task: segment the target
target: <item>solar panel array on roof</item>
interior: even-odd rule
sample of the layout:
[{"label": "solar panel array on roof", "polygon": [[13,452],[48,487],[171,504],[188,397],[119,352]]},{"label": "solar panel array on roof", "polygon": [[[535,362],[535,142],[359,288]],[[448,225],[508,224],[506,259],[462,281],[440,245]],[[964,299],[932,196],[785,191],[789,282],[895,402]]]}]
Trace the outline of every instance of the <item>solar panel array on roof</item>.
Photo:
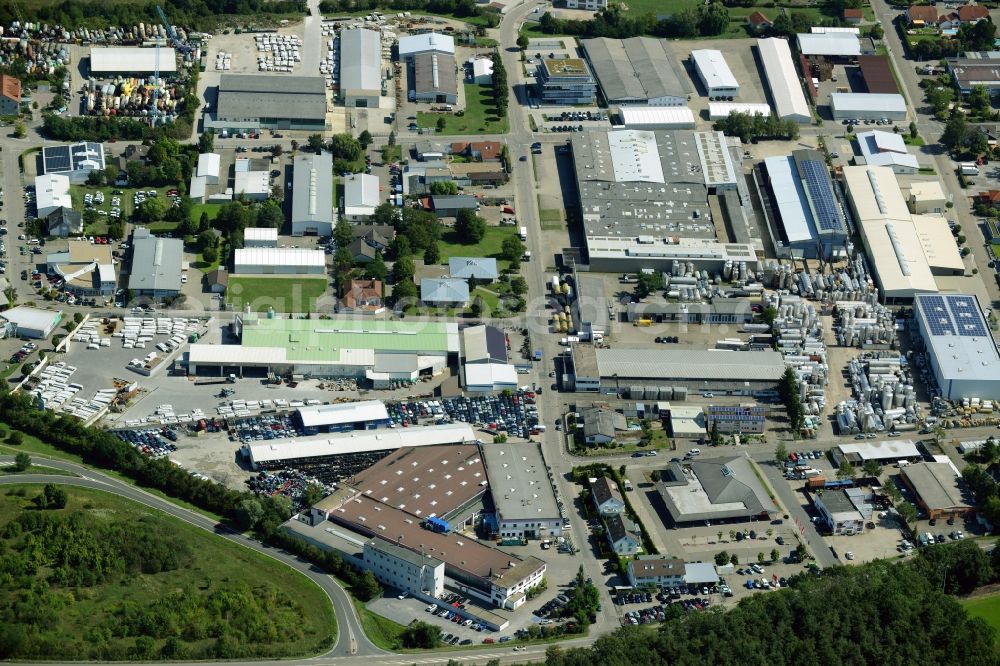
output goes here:
[{"label": "solar panel array on roof", "polygon": [[936,296],[922,295],[921,298],[927,317],[927,322],[932,336],[953,335],[957,335],[952,320],[945,306],[945,299],[941,296]]},{"label": "solar panel array on roof", "polygon": [[970,337],[985,337],[989,335],[985,327],[976,302],[971,296],[949,295],[946,299],[959,335]]},{"label": "solar panel array on roof", "polygon": [[822,231],[840,231],[844,229],[844,224],[841,212],[833,194],[829,179],[829,175],[824,164],[816,160],[807,159],[799,162],[801,173],[806,182],[816,213],[817,221]]},{"label": "solar panel array on roof", "polygon": [[70,170],[71,160],[69,146],[55,146],[44,149],[44,161],[45,173],[58,173]]}]

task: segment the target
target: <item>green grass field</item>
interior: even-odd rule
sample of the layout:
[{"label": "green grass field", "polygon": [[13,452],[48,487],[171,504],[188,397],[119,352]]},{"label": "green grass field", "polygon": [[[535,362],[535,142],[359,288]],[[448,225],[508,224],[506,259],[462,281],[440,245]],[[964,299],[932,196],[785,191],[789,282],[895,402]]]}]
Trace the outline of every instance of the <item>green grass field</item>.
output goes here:
[{"label": "green grass field", "polygon": [[971,616],[981,618],[995,630],[993,631],[1000,632],[1000,594],[991,594],[993,595],[980,596],[960,601]]},{"label": "green grass field", "polygon": [[[215,631],[231,634],[250,627],[227,627],[241,615],[237,594],[248,594],[262,600],[273,596],[277,617],[267,619],[296,626],[296,633],[277,633],[268,641],[240,644],[241,653],[275,658],[312,656],[327,650],[336,634],[336,619],[327,595],[307,578],[271,558],[218,537],[203,530],[110,493],[66,486],[67,508],[56,513],[82,512],[89,524],[144,525],[157,538],[187,545],[189,555],[176,570],[158,573],[124,572],[109,568],[109,577],[90,586],[69,588],[43,582],[51,575],[50,562],[38,562],[38,568],[25,575],[46,592],[33,600],[35,610],[46,613],[44,622],[18,612],[33,650],[44,650],[45,659],[124,659],[137,640],[106,629],[119,622],[119,609],[130,606],[129,617],[146,612],[160,616],[171,611],[178,623],[172,629],[154,621],[147,631],[154,656],[164,646],[167,636],[176,635],[184,652],[202,659],[216,644]],[[7,486],[0,495],[0,525],[5,525],[32,506],[32,499],[42,491],[39,484]],[[233,619],[220,621],[217,628],[203,627],[203,633],[191,632],[189,622],[197,623],[198,611],[192,608],[212,603],[210,595],[225,595],[233,605],[227,612]],[[24,588],[5,586],[0,592],[0,606],[7,607],[21,597]],[[18,623],[13,615],[8,615],[7,632]],[[6,545],[13,548],[16,538]]]},{"label": "green grass field", "polygon": [[497,259],[498,269],[501,271],[509,265],[508,261],[499,259],[503,241],[510,236],[516,236],[518,228],[511,226],[489,226],[483,239],[478,244],[468,245],[457,242],[454,233],[450,232],[446,233],[439,243],[441,259],[440,263],[447,264],[450,257],[454,256],[477,257],[492,257]]},{"label": "green grass field", "polygon": [[15,476],[19,474],[31,474],[57,476],[78,476],[71,472],[55,468],[36,464],[32,464],[28,469],[23,472],[15,472],[12,466],[0,466],[0,476]]},{"label": "green grass field", "polygon": [[396,650],[400,648],[400,636],[406,627],[371,611],[361,602],[355,599],[354,603],[365,634],[376,646],[384,650]]},{"label": "green grass field", "polygon": [[327,287],[327,279],[323,277],[238,277],[230,276],[226,299],[235,310],[242,310],[248,302],[254,311],[265,312],[272,307],[276,312],[291,313],[316,312],[316,299],[323,295]]},{"label": "green grass field", "polygon": [[[84,203],[84,197],[86,193],[95,194],[99,191],[104,193],[105,199],[102,205],[94,205],[94,210],[110,212],[112,197],[119,196],[121,200],[120,210],[121,214],[120,220],[125,221],[129,219],[133,209],[134,193],[141,189],[145,190],[152,188],[104,187],[95,188],[85,185],[70,185],[70,193],[74,210],[82,212],[86,210]],[[84,230],[89,234],[103,234],[107,232],[107,223],[111,218],[107,216],[100,216],[98,222]],[[159,190],[160,196],[165,196],[165,189]],[[114,195],[113,191],[122,191],[122,195]]]},{"label": "green grass field", "polygon": [[440,117],[445,119],[445,128],[437,134],[444,135],[473,134],[499,134],[507,132],[509,127],[508,119],[497,117],[493,97],[493,90],[491,86],[471,84],[465,84],[466,107],[462,117],[451,114],[428,112],[417,112],[417,126],[424,128],[435,128]]}]

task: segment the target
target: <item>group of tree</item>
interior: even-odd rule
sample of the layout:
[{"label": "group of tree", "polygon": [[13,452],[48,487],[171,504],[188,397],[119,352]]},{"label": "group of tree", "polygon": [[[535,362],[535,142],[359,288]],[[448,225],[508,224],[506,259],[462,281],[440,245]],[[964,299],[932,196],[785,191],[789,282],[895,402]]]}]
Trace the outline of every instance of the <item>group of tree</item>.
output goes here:
[{"label": "group of tree", "polygon": [[969,125],[963,113],[956,111],[948,120],[942,133],[940,141],[954,156],[960,159],[975,159],[989,152],[990,148],[987,135],[977,127]]},{"label": "group of tree", "polygon": [[935,60],[958,56],[965,51],[982,51],[992,49],[996,33],[996,25],[988,18],[981,21],[963,24],[959,29],[958,34],[950,38],[926,39],[917,40],[909,46],[911,56],[918,61]]},{"label": "group of tree", "polygon": [[394,12],[411,11],[409,12],[449,15],[459,19],[477,18],[484,22],[486,27],[494,27],[499,24],[500,14],[472,0],[322,0],[319,11],[324,14],[334,14],[364,12],[375,10],[390,10]]},{"label": "group of tree", "polygon": [[964,481],[973,494],[978,513],[993,525],[1000,524],[1000,487],[991,475],[977,465],[969,465],[963,469],[962,476]]},{"label": "group of tree", "polygon": [[661,274],[655,271],[651,273],[639,273],[634,289],[634,296],[641,300],[658,291],[663,288],[663,279]]},{"label": "group of tree", "polygon": [[715,130],[724,132],[728,136],[739,137],[743,143],[747,143],[770,139],[795,140],[799,137],[799,123],[793,120],[781,119],[774,115],[753,114],[740,112],[732,112],[727,117],[717,121],[714,126]]},{"label": "group of tree", "polygon": [[[109,26],[133,26],[140,22],[160,24],[155,2],[138,2],[122,4],[110,4],[94,0],[62,0],[32,8],[31,20],[69,28],[83,27],[108,29]],[[288,14],[308,14],[307,0],[184,0],[170,3],[168,11],[170,20],[174,25],[203,30],[215,28],[235,16],[246,18],[256,15],[260,18]],[[16,5],[7,4],[0,7],[0,23],[7,25],[22,18]]]},{"label": "group of tree", "polygon": [[715,36],[725,33],[730,21],[728,9],[722,2],[713,1],[693,7],[686,7],[663,17],[648,12],[639,14],[628,10],[616,3],[610,4],[590,20],[561,19],[546,11],[539,21],[540,30],[547,34],[565,34],[582,37],[605,37],[621,39],[645,35],[670,38],[688,38],[702,36]]},{"label": "group of tree", "polygon": [[503,61],[502,57],[499,51],[494,51],[491,56],[493,67],[493,94],[498,117],[502,118],[506,116],[509,102],[507,85],[508,85],[507,73]]},{"label": "group of tree", "polygon": [[792,368],[787,368],[780,381],[778,387],[779,396],[786,409],[790,431],[796,433],[803,427],[805,414],[799,391],[799,382],[797,376]]},{"label": "group of tree", "polygon": [[482,241],[486,234],[487,228],[485,220],[473,211],[468,209],[462,209],[457,213],[454,229],[455,234],[459,242],[463,244],[476,244]]}]

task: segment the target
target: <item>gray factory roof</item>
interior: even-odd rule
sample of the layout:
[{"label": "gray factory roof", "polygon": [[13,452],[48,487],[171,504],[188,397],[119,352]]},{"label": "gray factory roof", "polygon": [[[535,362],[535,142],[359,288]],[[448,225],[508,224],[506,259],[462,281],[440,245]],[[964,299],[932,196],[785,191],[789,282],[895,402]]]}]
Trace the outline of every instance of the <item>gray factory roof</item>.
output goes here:
[{"label": "gray factory roof", "polygon": [[621,130],[613,132],[590,132],[574,135],[572,139],[574,165],[579,192],[581,212],[587,236],[627,238],[648,238],[650,242],[665,237],[715,238],[715,229],[710,218],[704,174],[694,133],[687,130]]},{"label": "gray factory roof", "polygon": [[745,352],[710,350],[706,351],[687,349],[595,349],[597,367],[601,377],[611,377],[616,375],[623,380],[630,378],[665,378],[689,380],[778,381],[785,370],[782,354],[772,351]]},{"label": "gray factory roof", "polygon": [[917,494],[927,509],[932,510],[967,508],[972,508],[971,498],[967,498],[961,487],[960,476],[951,462],[935,462],[931,463],[921,462],[906,466],[902,470],[902,474],[907,482]]},{"label": "gray factory roof", "polygon": [[666,41],[647,37],[634,37],[623,40],[600,38],[582,40],[582,46],[604,94],[609,103],[628,100],[643,101],[669,96],[686,98],[692,91],[686,72],[678,71],[678,60],[669,50]]},{"label": "gray factory roof", "polygon": [[414,56],[414,79],[413,88],[417,94],[433,92],[443,94],[457,94],[456,60],[453,55],[438,53],[422,53]]},{"label": "gray factory roof", "polygon": [[925,343],[933,355],[941,376],[950,379],[994,381],[1000,381],[1000,356],[979,302],[974,295],[944,294],[940,295],[917,295],[914,301],[916,317],[920,319]]},{"label": "gray factory roof", "polygon": [[361,28],[340,31],[340,89],[348,90],[381,91],[381,38],[378,32]]},{"label": "gray factory roof", "polygon": [[558,518],[560,514],[552,489],[545,463],[537,442],[519,444],[507,443],[497,444],[481,447],[494,504],[501,519],[531,518],[548,519]]},{"label": "gray factory roof", "polygon": [[421,554],[409,549],[400,546],[383,538],[376,536],[369,540],[366,545],[375,550],[415,566],[425,566],[436,567],[442,565],[443,561],[428,555]]},{"label": "gray factory roof", "polygon": [[329,223],[333,221],[332,155],[325,151],[320,154],[299,152],[294,159],[293,181],[292,222],[318,222]]},{"label": "gray factory roof", "polygon": [[217,109],[217,117],[223,119],[279,118],[298,119],[325,119],[327,109],[325,81],[321,76],[299,76],[279,77],[267,75],[246,75],[222,74],[220,78]]},{"label": "gray factory roof", "polygon": [[129,279],[129,289],[139,291],[181,291],[181,273],[183,253],[183,240],[177,239],[152,237],[147,229],[139,227],[133,234],[132,267]]},{"label": "gray factory roof", "polygon": [[688,472],[678,463],[672,463],[663,474],[658,488],[666,506],[675,520],[683,522],[715,518],[748,516],[776,512],[776,507],[745,456],[739,455],[690,462]]}]

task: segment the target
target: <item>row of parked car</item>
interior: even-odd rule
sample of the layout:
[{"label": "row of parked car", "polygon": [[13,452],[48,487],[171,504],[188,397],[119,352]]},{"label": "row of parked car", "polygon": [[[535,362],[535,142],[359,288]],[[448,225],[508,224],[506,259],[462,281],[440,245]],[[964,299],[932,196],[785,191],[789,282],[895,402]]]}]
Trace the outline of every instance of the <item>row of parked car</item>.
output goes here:
[{"label": "row of parked car", "polygon": [[533,431],[540,431],[537,410],[534,406],[536,395],[534,391],[519,391],[511,395],[478,396],[447,398],[440,400],[387,403],[386,407],[393,424],[403,427],[419,424],[422,419],[429,419],[438,424],[457,422],[472,423],[491,430],[504,431],[513,436],[527,438]]},{"label": "row of parked car", "polygon": [[539,609],[534,613],[537,617],[546,618],[552,618],[561,616],[561,611],[569,602],[569,598],[564,594],[560,594],[555,598],[547,602]]},{"label": "row of parked car", "polygon": [[479,632],[484,631],[485,627],[481,624],[463,616],[457,610],[448,608],[440,608],[435,604],[431,604],[424,610],[440,617]]},{"label": "row of parked car", "polygon": [[178,438],[177,433],[172,429],[165,427],[161,429],[148,428],[144,429],[137,429],[119,430],[114,433],[121,440],[129,444],[144,454],[153,457],[164,457],[177,450],[175,443]]},{"label": "row of parked car", "polygon": [[235,422],[236,437],[239,441],[245,443],[249,442],[298,437],[302,436],[301,432],[295,425],[290,415],[266,415],[262,416],[246,418]]},{"label": "row of parked car", "polygon": [[16,364],[23,362],[25,358],[37,349],[37,345],[31,342],[27,342],[16,352],[12,356],[8,362]]}]

